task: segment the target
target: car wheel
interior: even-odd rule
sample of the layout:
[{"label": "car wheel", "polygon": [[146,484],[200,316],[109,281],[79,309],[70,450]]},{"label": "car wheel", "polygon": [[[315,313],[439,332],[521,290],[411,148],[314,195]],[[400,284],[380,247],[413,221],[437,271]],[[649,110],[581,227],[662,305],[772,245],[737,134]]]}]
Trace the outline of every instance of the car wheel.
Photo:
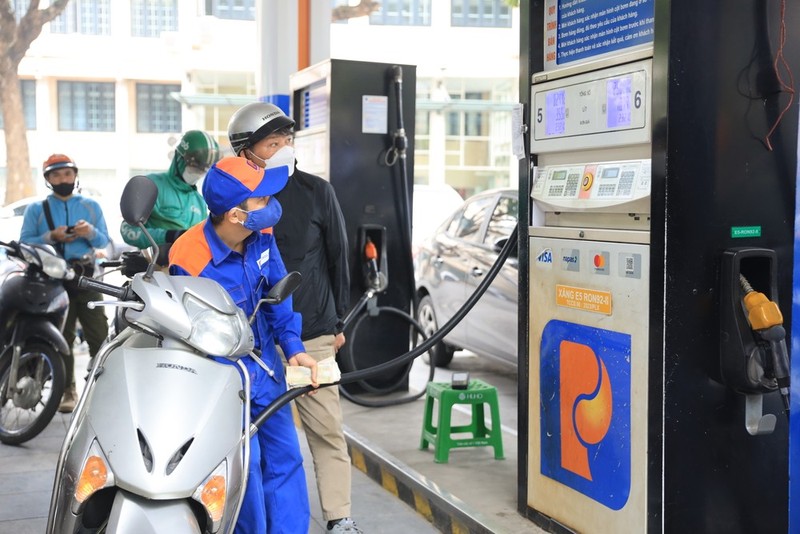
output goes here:
[{"label": "car wheel", "polygon": [[[426,295],[420,299],[417,310],[417,320],[422,328],[426,336],[429,337],[435,333],[439,328],[434,309],[432,300],[430,296]],[[439,342],[432,347],[429,352],[435,360],[436,367],[446,367],[451,363],[456,348],[443,342]]]}]

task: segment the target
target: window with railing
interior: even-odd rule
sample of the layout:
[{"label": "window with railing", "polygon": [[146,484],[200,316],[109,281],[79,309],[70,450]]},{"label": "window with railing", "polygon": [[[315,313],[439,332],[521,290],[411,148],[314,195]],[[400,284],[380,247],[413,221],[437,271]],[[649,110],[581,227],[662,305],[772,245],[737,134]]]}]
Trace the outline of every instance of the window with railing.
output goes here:
[{"label": "window with railing", "polygon": [[504,0],[451,0],[451,25],[455,27],[486,27],[511,28],[511,8],[506,4]]},{"label": "window with railing", "polygon": [[111,82],[82,82],[60,81],[57,83],[58,103],[58,124],[59,130],[68,131],[115,131],[115,85]]},{"label": "window with railing", "polygon": [[132,0],[131,5],[131,34],[135,37],[159,37],[163,31],[178,31],[178,15],[177,0]]},{"label": "window with railing", "polygon": [[[36,84],[35,80],[20,80],[20,87],[23,106],[23,111],[25,123],[25,128],[28,130],[32,130],[36,129]],[[4,128],[4,121],[2,111],[0,108],[0,128]]]},{"label": "window with railing", "polygon": [[[425,26],[430,26],[431,22],[431,8],[432,0],[382,0],[378,8],[369,14],[369,18],[370,24],[377,25]],[[348,0],[332,0],[332,8],[349,5]]]},{"label": "window with railing", "polygon": [[255,4],[254,0],[206,0],[206,13],[222,19],[247,20],[255,20]]},{"label": "window with railing", "polygon": [[160,84],[136,83],[137,111],[137,131],[142,133],[182,132],[181,104],[171,97],[170,93],[180,92],[180,84]]},{"label": "window with railing", "polygon": [[415,181],[419,183],[443,179],[465,196],[491,187],[508,186],[514,165],[512,149],[512,110],[516,100],[515,79],[509,78],[496,79],[464,78],[429,79],[417,78],[417,106],[414,154]]},{"label": "window with railing", "polygon": [[76,33],[88,35],[110,35],[110,18],[111,0],[71,0],[59,16],[50,23],[50,33]]}]

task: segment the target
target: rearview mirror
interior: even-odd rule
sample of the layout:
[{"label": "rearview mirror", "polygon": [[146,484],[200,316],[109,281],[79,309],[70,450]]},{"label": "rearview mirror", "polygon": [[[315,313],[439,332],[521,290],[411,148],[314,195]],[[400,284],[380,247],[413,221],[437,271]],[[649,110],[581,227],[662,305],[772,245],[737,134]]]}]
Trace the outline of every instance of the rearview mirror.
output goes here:
[{"label": "rearview mirror", "polygon": [[302,277],[300,273],[296,271],[292,271],[276,283],[270,290],[264,300],[268,304],[277,304],[283,301],[295,291],[302,281]]},{"label": "rearview mirror", "polygon": [[155,204],[158,194],[158,188],[154,182],[145,176],[138,175],[131,178],[127,183],[122,193],[120,201],[120,208],[124,221],[131,225],[136,226],[140,223],[146,222],[150,215]]},{"label": "rearview mirror", "polygon": [[280,303],[293,293],[299,286],[302,280],[301,274],[296,271],[292,271],[278,281],[270,290],[265,298],[259,300],[252,314],[249,319],[250,324],[252,324],[256,315],[262,304],[266,303],[272,305]]}]

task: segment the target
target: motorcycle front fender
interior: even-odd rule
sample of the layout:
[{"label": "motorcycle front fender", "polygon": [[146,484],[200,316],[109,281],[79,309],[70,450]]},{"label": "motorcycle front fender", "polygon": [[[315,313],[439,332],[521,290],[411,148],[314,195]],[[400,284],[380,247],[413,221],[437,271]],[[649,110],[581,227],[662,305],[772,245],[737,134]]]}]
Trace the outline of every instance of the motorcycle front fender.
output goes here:
[{"label": "motorcycle front fender", "polygon": [[107,531],[119,534],[201,534],[201,529],[195,517],[187,500],[151,500],[142,498],[124,491],[117,491],[109,518]]},{"label": "motorcycle front fender", "polygon": [[17,339],[21,341],[34,338],[41,339],[54,347],[60,353],[66,357],[69,353],[69,347],[61,331],[51,322],[45,319],[37,318],[27,318],[18,325],[18,335]]}]

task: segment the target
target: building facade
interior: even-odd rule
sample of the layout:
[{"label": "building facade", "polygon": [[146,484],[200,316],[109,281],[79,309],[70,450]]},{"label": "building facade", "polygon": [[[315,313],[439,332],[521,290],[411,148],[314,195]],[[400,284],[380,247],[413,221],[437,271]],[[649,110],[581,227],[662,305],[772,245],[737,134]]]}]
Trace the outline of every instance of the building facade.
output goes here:
[{"label": "building facade", "polygon": [[[227,152],[226,127],[230,116],[242,104],[259,99],[259,6],[255,0],[71,0],[62,14],[43,28],[19,66],[32,172],[41,193],[40,164],[52,152],[68,153],[80,167],[82,184],[104,195],[117,195],[131,175],[167,169],[180,133],[190,129],[204,129],[216,137]],[[449,183],[465,196],[486,188],[517,184],[517,164],[511,153],[511,109],[517,100],[518,44],[518,10],[508,7],[503,0],[384,0],[373,14],[331,24],[330,57],[417,65],[417,109],[415,150],[417,183]],[[5,142],[0,145],[0,188],[5,189]],[[15,10],[20,18],[29,2],[15,0]],[[330,0],[331,9],[347,2]],[[325,2],[315,2],[314,9],[325,8]]]}]

